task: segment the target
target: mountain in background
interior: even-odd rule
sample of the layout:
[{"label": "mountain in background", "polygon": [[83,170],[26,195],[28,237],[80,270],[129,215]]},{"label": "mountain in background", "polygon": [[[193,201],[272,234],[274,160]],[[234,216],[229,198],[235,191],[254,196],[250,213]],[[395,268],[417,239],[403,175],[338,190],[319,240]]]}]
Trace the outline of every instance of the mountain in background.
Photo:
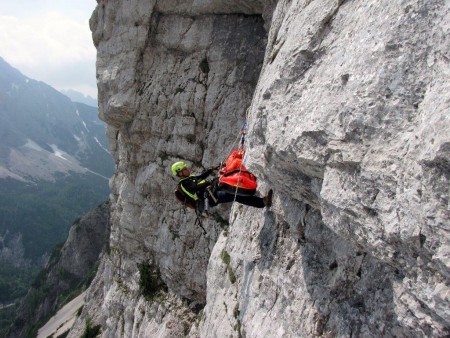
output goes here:
[{"label": "mountain in background", "polygon": [[74,103],[67,97],[46,84],[27,78],[0,58],[0,137],[2,141],[0,145],[0,178],[9,177],[19,181],[28,182],[40,179],[54,182],[56,173],[66,174],[70,172],[86,174],[88,171],[108,178],[112,173],[112,160],[107,149],[107,142],[105,134],[105,126],[98,118],[96,108],[80,103]]},{"label": "mountain in background", "polygon": [[54,248],[45,268],[41,270],[34,280],[26,296],[20,304],[9,308],[11,320],[15,319],[7,334],[8,326],[0,327],[0,337],[36,337],[39,328],[62,306],[85,290],[95,275],[99,262],[99,254],[108,250],[109,228],[109,202],[105,202],[89,212],[72,224],[66,242]]},{"label": "mountain in background", "polygon": [[33,275],[45,262],[53,247],[66,239],[70,225],[74,220],[108,199],[109,191],[108,181],[114,170],[114,164],[108,150],[104,123],[98,119],[97,108],[81,103],[74,103],[67,97],[45,83],[28,78],[0,58],[0,264],[0,305],[9,303],[24,295]]},{"label": "mountain in background", "polygon": [[88,95],[84,95],[84,94],[74,90],[70,89],[68,90],[61,90],[61,93],[68,97],[74,102],[78,102],[83,103],[89,106],[96,107],[98,106],[98,103],[96,99]]}]

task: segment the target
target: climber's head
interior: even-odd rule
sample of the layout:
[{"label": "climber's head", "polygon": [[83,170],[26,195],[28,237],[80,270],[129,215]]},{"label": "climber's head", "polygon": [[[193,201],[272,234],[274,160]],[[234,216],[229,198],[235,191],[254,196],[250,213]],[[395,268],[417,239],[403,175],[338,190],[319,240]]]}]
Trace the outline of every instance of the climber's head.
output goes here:
[{"label": "climber's head", "polygon": [[[182,176],[180,177],[189,176],[189,173],[190,175],[189,169],[187,169],[186,163],[181,161],[172,164],[171,169],[174,176]],[[189,172],[187,174],[186,176],[186,172]]]}]

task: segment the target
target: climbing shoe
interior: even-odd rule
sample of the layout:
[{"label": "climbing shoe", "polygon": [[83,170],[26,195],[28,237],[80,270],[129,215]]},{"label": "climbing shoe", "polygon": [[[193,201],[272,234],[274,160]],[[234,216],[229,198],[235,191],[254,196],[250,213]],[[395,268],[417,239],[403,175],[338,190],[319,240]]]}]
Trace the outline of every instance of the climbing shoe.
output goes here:
[{"label": "climbing shoe", "polygon": [[264,205],[268,208],[270,208],[272,205],[272,201],[273,191],[274,190],[270,189],[267,195],[264,197],[263,198]]}]

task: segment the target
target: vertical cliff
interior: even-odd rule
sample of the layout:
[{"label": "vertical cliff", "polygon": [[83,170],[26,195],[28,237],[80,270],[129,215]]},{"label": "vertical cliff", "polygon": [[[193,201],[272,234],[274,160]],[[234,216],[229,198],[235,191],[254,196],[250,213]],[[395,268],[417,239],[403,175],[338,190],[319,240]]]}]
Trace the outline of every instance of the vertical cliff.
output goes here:
[{"label": "vertical cliff", "polygon": [[[70,336],[79,336],[87,319],[102,326],[102,337],[199,336],[295,337],[300,336],[443,336],[449,333],[449,236],[450,118],[449,43],[450,18],[448,1],[344,1],[339,0],[259,1],[139,1],[100,0],[90,22],[98,52],[97,70],[101,116],[108,124],[108,136],[118,169],[111,180],[112,223],[109,255],[103,259],[85,307]],[[170,175],[170,164],[182,158],[199,171],[224,159],[245,120],[249,123],[246,166],[258,176],[262,194],[272,187],[276,191],[273,208],[261,210],[238,205],[219,208],[204,224],[207,235],[195,224],[192,212],[184,212],[172,195],[176,182]]]}]

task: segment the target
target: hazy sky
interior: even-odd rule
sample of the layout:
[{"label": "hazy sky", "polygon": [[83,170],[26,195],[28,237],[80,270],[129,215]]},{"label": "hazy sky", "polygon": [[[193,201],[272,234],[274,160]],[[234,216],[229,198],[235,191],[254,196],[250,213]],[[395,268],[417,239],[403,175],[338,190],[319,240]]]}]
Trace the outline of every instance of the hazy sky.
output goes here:
[{"label": "hazy sky", "polygon": [[28,77],[45,82],[57,89],[73,89],[94,97],[97,96],[95,69],[96,50],[93,44],[88,21],[97,4],[96,0],[0,0],[0,56]]}]

